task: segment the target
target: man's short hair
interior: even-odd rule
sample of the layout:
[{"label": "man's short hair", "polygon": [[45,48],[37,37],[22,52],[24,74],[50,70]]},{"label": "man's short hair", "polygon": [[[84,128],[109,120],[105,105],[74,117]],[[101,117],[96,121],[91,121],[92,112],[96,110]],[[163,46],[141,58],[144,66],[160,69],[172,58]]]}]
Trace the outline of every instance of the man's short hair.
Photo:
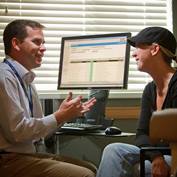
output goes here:
[{"label": "man's short hair", "polygon": [[17,38],[22,41],[23,41],[25,37],[26,39],[27,34],[26,27],[28,26],[34,29],[36,28],[43,29],[44,27],[43,25],[38,22],[32,20],[22,19],[17,19],[19,20],[15,20],[11,22],[6,26],[3,34],[3,38],[5,53],[6,54],[8,55],[11,49],[11,42],[12,38],[16,37]]}]

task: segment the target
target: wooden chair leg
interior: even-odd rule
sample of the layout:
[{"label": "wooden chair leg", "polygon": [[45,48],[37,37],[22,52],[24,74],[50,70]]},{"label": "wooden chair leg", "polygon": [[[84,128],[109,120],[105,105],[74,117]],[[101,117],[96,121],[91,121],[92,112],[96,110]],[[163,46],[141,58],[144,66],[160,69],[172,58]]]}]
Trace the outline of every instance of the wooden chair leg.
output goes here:
[{"label": "wooden chair leg", "polygon": [[177,143],[170,143],[171,152],[172,158],[171,169],[171,173],[174,177],[177,171]]}]

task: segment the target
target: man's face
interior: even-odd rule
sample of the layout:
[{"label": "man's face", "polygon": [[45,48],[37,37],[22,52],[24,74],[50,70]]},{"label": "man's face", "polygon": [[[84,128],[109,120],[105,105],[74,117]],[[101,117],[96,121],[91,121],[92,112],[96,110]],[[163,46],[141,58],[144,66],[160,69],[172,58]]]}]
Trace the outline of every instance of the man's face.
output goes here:
[{"label": "man's face", "polygon": [[27,32],[27,36],[23,41],[18,44],[19,48],[20,62],[23,66],[29,70],[36,68],[41,66],[42,60],[43,55],[44,57],[44,51],[45,53],[46,49],[44,45],[44,37],[42,29],[37,28],[33,29],[33,28],[27,26],[26,28]]}]

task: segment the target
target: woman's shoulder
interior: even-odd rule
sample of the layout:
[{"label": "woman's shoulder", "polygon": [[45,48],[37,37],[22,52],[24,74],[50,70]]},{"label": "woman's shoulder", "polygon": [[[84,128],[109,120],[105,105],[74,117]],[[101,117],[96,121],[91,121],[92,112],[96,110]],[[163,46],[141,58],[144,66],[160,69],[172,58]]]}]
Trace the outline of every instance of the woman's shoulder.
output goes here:
[{"label": "woman's shoulder", "polygon": [[150,81],[152,82],[148,82],[146,85],[144,90],[151,90],[155,88],[156,86],[154,81]]}]

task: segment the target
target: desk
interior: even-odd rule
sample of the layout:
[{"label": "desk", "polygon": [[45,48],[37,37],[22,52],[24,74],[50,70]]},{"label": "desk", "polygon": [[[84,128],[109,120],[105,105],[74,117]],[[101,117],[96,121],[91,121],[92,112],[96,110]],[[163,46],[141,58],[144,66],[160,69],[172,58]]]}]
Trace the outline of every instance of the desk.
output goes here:
[{"label": "desk", "polygon": [[122,132],[121,134],[115,135],[105,135],[104,131],[102,130],[98,130],[100,131],[88,132],[61,132],[63,131],[56,132],[56,153],[73,157],[89,161],[93,163],[98,167],[104,147],[108,144],[118,142],[128,143],[132,144],[134,143],[135,133],[130,133]]},{"label": "desk", "polygon": [[87,131],[79,131],[75,130],[77,131],[58,131],[54,134],[57,136],[58,135],[70,135],[81,136],[88,135],[97,136],[112,137],[128,137],[133,136],[136,134],[134,133],[122,132],[121,134],[111,135],[106,135],[104,130]]}]

